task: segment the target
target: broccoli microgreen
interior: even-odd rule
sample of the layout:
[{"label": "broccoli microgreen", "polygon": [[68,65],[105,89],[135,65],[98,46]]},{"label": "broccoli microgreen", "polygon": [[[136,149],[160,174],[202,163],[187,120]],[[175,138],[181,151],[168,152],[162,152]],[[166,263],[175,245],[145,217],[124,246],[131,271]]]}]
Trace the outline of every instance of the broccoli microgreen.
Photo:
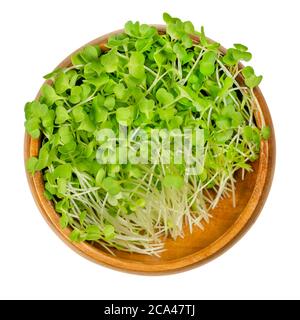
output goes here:
[{"label": "broccoli microgreen", "polygon": [[[164,12],[163,17],[166,24],[166,34],[159,34],[156,28],[137,22],[127,22],[123,33],[111,36],[107,43],[107,49],[102,52],[98,46],[87,46],[71,57],[72,66],[57,69],[45,76],[48,81],[43,85],[39,99],[25,105],[25,129],[33,139],[41,138],[41,147],[38,156],[29,158],[26,164],[27,171],[32,174],[41,170],[45,181],[45,196],[55,204],[56,211],[60,214],[60,224],[62,228],[71,227],[70,241],[94,241],[104,246],[107,250],[111,247],[131,252],[158,255],[163,249],[163,236],[175,238],[183,235],[183,227],[186,223],[192,231],[193,226],[203,227],[210,217],[209,210],[215,207],[222,197],[230,194],[235,205],[235,174],[238,170],[251,171],[251,161],[258,159],[261,140],[270,138],[270,129],[261,117],[262,129],[258,128],[253,117],[256,112],[262,114],[253,90],[262,81],[262,76],[257,76],[251,66],[239,69],[239,61],[248,61],[253,57],[245,45],[237,43],[224,54],[219,49],[220,45],[207,40],[203,26],[198,33],[191,21],[182,21]],[[119,134],[120,126],[127,127],[128,135],[137,136],[141,127],[147,132],[152,129],[181,130],[188,128],[204,130],[204,160],[202,173],[189,176],[185,174],[185,164],[164,164],[160,157],[156,163],[102,163],[98,161],[112,159],[116,156],[109,150],[99,155],[96,150],[110,143],[110,139],[98,133],[103,129],[110,129]],[[138,141],[128,149],[130,154],[137,152]],[[118,149],[124,148],[125,143],[114,141]],[[170,158],[175,159],[178,155],[171,151]],[[244,85],[240,80],[241,74],[244,79]],[[199,36],[199,42],[192,40]]]}]

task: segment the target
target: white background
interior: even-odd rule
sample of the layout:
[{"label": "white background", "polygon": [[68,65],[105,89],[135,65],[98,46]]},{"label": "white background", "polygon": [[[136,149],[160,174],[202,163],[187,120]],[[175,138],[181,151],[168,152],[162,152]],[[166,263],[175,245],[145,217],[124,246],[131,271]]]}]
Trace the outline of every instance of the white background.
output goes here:
[{"label": "white background", "polygon": [[[300,25],[298,1],[248,1],[150,0],[117,0],[101,1],[82,0],[22,1],[10,0],[0,2],[0,137],[1,141],[0,172],[0,298],[55,299],[205,299],[300,298],[300,213],[298,201],[300,197],[299,178],[299,152],[300,108],[298,96],[300,91],[299,68],[300,43],[299,38]],[[268,102],[275,126],[277,142],[277,165],[271,193],[260,217],[252,228],[241,241],[219,258],[203,266],[184,273],[166,276],[153,277],[125,274],[91,263],[75,253],[59,240],[44,221],[34,203],[25,178],[23,163],[23,107],[25,102],[33,99],[43,80],[42,76],[52,70],[65,56],[88,41],[113,30],[121,28],[126,21],[131,19],[149,23],[162,23],[162,15],[164,11],[193,22],[197,28],[204,24],[208,36],[228,46],[236,42],[246,43],[254,55],[252,63],[258,74],[264,74],[264,79],[261,88]]]}]

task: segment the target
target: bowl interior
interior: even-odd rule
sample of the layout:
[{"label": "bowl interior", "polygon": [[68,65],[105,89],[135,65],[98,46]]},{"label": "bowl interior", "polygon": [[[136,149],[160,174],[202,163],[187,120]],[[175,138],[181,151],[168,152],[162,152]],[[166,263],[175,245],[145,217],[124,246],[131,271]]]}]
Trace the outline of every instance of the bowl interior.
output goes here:
[{"label": "bowl interior", "polygon": [[[68,237],[70,230],[62,230],[59,225],[59,216],[55,211],[51,202],[44,197],[44,185],[41,173],[37,173],[33,176],[28,174],[28,180],[35,200],[43,216],[56,233],[71,247],[82,255],[98,263],[104,264],[119,269],[134,272],[141,272],[154,273],[179,270],[204,262],[222,252],[240,237],[256,219],[265,201],[270,187],[274,169],[275,157],[275,140],[271,117],[265,101],[258,87],[254,92],[261,107],[266,123],[271,129],[271,138],[267,141],[262,141],[260,157],[253,165],[253,171],[249,173],[242,179],[241,173],[237,174],[236,195],[236,206],[233,207],[231,198],[222,199],[212,212],[212,217],[209,223],[204,225],[204,230],[194,227],[192,233],[186,228],[185,237],[174,240],[167,238],[165,242],[165,251],[158,257],[124,252],[113,249],[114,257],[101,247],[96,247],[86,243],[71,243]],[[31,139],[26,133],[25,140],[25,159],[38,154],[40,141]],[[110,34],[94,40],[89,44],[96,44],[105,50],[105,44]],[[69,55],[58,67],[65,67],[71,64]],[[260,125],[260,116],[256,114],[256,121]],[[163,27],[158,27],[160,32],[164,32]],[[114,34],[121,32],[117,30]]]}]

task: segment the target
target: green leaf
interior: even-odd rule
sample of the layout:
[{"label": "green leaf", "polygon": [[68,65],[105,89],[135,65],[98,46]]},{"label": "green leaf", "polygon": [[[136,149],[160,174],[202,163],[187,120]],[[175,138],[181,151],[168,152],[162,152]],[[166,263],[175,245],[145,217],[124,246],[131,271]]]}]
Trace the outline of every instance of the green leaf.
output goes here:
[{"label": "green leaf", "polygon": [[186,33],[184,29],[184,25],[183,22],[178,19],[175,18],[172,22],[168,23],[167,26],[166,31],[167,29],[167,34],[169,34],[172,39],[178,40],[182,39],[182,38]]},{"label": "green leaf", "polygon": [[89,241],[96,241],[100,239],[101,239],[101,233],[99,227],[94,225],[91,225],[87,227],[85,231],[86,231],[86,235],[85,239]]},{"label": "green leaf", "polygon": [[97,108],[94,108],[95,117],[95,121],[98,123],[105,122],[107,120],[108,116],[108,112],[105,108],[99,107],[95,107]]},{"label": "green leaf", "polygon": [[118,34],[110,37],[109,38],[106,46],[109,48],[116,48],[126,46],[128,45],[129,39],[126,34]]},{"label": "green leaf", "polygon": [[62,143],[62,144],[66,144],[72,141],[73,141],[73,136],[69,126],[63,126],[58,129],[58,134]]},{"label": "green leaf", "polygon": [[25,119],[28,120],[34,117],[33,110],[33,105],[35,101],[31,102],[27,102],[25,105],[24,109],[25,115]]},{"label": "green leaf", "polygon": [[139,22],[137,22],[133,23],[132,21],[128,21],[125,25],[125,33],[132,37],[138,37],[140,36],[139,29]]},{"label": "green leaf", "polygon": [[103,189],[111,195],[113,196],[121,192],[121,188],[119,182],[114,179],[110,177],[108,177],[103,179],[102,184]]},{"label": "green leaf", "polygon": [[53,184],[50,184],[48,181],[47,183],[46,181],[45,186],[46,191],[52,195],[56,195],[57,191],[57,186]]},{"label": "green leaf", "polygon": [[66,109],[62,106],[58,106],[56,109],[56,116],[55,123],[58,124],[62,124],[66,122],[70,117]]},{"label": "green leaf", "polygon": [[96,129],[95,125],[94,124],[89,117],[86,117],[81,123],[79,127],[78,126],[78,130],[82,130],[84,131],[91,132],[91,133],[95,131]]},{"label": "green leaf", "polygon": [[260,142],[260,136],[258,132],[257,128],[249,126],[245,126],[243,129],[243,136],[246,141],[251,142],[252,142],[258,145]]},{"label": "green leaf", "polygon": [[81,240],[81,232],[79,230],[75,229],[71,232],[71,233],[69,237],[71,241],[76,242],[80,242]]},{"label": "green leaf", "polygon": [[242,44],[236,43],[235,45],[234,43],[234,47],[240,51],[248,51],[248,47]]},{"label": "green leaf", "polygon": [[185,34],[186,35],[183,35],[181,39],[182,41],[183,46],[186,48],[190,48],[194,45],[193,44],[192,40],[189,35]]},{"label": "green leaf", "polygon": [[268,140],[270,136],[271,132],[270,127],[266,126],[264,126],[261,130],[261,134],[263,139],[266,140]]},{"label": "green leaf", "polygon": [[33,101],[29,103],[26,103],[25,108],[25,116],[26,120],[32,119],[33,118],[37,118],[42,119],[47,114],[48,110],[48,106],[37,101]]},{"label": "green leaf", "polygon": [[159,67],[165,64],[166,60],[166,55],[162,53],[160,49],[156,49],[158,50],[154,53],[153,57],[156,63]]},{"label": "green leaf", "polygon": [[34,174],[36,170],[36,165],[38,161],[39,160],[35,157],[29,157],[31,158],[27,159],[26,164],[26,168],[28,172]]},{"label": "green leaf", "polygon": [[83,106],[77,106],[72,109],[72,115],[74,119],[75,122],[80,122],[84,120],[87,116],[87,114],[84,110]]},{"label": "green leaf", "polygon": [[252,58],[252,54],[250,52],[246,52],[237,50],[233,50],[232,55],[236,62],[237,61],[241,61],[239,60],[247,61],[247,62],[251,60]]},{"label": "green leaf", "polygon": [[228,129],[228,130],[223,131],[215,134],[215,140],[217,144],[223,144],[231,138],[233,134],[233,130],[232,129]]},{"label": "green leaf", "polygon": [[[241,113],[235,110],[234,106],[230,104],[223,108],[223,109],[220,116],[217,121],[219,123],[220,119],[222,122],[222,119],[227,119],[229,122],[229,127],[227,128],[232,128],[237,127],[242,124],[243,120],[243,117]],[[228,129],[223,127],[222,127],[221,129]]]},{"label": "green leaf", "polygon": [[55,210],[59,213],[63,214],[67,212],[68,212],[68,211],[70,207],[69,200],[67,198],[63,198],[65,199],[58,201],[55,205]]},{"label": "green leaf", "polygon": [[68,76],[64,73],[60,73],[57,77],[54,84],[55,90],[58,94],[61,94],[65,92],[69,87],[69,80]]},{"label": "green leaf", "polygon": [[167,13],[165,11],[163,14],[163,19],[167,24],[172,23],[174,19]]},{"label": "green leaf", "polygon": [[141,24],[139,28],[140,36],[142,38],[151,38],[155,35],[157,35],[157,29],[154,27],[150,26],[146,24]]},{"label": "green leaf", "polygon": [[72,166],[69,164],[65,164],[63,165],[59,165],[54,169],[53,176],[54,179],[60,178],[64,178],[68,180],[70,180],[70,179],[72,175]]},{"label": "green leaf", "polygon": [[45,189],[44,194],[45,198],[50,201],[54,199],[54,198],[53,194],[52,194],[46,190]]},{"label": "green leaf", "polygon": [[199,37],[200,43],[205,47],[207,47],[209,44],[205,34],[204,28],[205,27],[201,26],[201,31]]},{"label": "green leaf", "polygon": [[252,56],[252,54],[246,50],[248,50],[249,49],[245,46],[240,44],[234,44],[235,48],[231,48],[227,50],[227,52],[223,58],[223,62],[227,65],[232,66],[237,64],[240,60],[249,61],[251,60]]},{"label": "green leaf", "polygon": [[91,157],[93,155],[94,149],[96,143],[95,140],[92,140],[92,141],[88,143],[88,144],[85,148],[83,152],[83,155],[87,158]]},{"label": "green leaf", "polygon": [[249,88],[253,88],[259,85],[262,80],[262,76],[256,76],[252,67],[248,66],[242,70],[242,73],[245,79],[245,83]]},{"label": "green leaf", "polygon": [[104,105],[105,98],[100,94],[98,94],[93,100],[92,104],[93,108],[101,107],[105,106]]},{"label": "green leaf", "polygon": [[148,38],[144,39],[138,39],[135,44],[135,47],[137,51],[141,52],[141,53],[146,51],[150,49],[153,43],[153,40],[151,38]]},{"label": "green leaf", "polygon": [[187,56],[187,52],[185,48],[179,43],[178,42],[174,44],[173,49],[174,52],[180,61],[184,62],[184,60],[185,60]]},{"label": "green leaf", "polygon": [[184,23],[184,31],[190,34],[194,34],[195,31],[194,26],[192,23],[193,22],[187,21],[185,22]]},{"label": "green leaf", "polygon": [[105,240],[109,241],[113,239],[115,236],[115,230],[113,226],[113,225],[108,224],[107,226],[106,224],[103,230],[104,235],[105,239]]},{"label": "green leaf", "polygon": [[82,226],[87,216],[87,211],[82,211],[79,216],[80,223]]},{"label": "green leaf", "polygon": [[38,102],[37,106],[33,112],[35,116],[41,118],[39,119],[43,119],[46,115],[48,113],[48,109],[47,105],[39,103]]},{"label": "green leaf", "polygon": [[221,129],[222,130],[226,130],[231,128],[231,122],[230,118],[220,116],[216,121],[216,123],[217,127]]},{"label": "green leaf", "polygon": [[228,90],[232,88],[233,84],[234,83],[232,78],[230,77],[226,77],[223,82],[223,84],[222,88],[219,93],[218,96],[221,97],[226,97],[224,96],[228,95]]},{"label": "green leaf", "polygon": [[42,121],[42,125],[46,128],[53,128],[54,124],[55,115],[55,111],[54,110],[50,110],[46,113],[47,114],[43,116]]},{"label": "green leaf", "polygon": [[56,94],[56,93],[53,87],[48,84],[44,84],[41,89],[41,94],[45,101],[45,102],[48,106],[52,106],[54,102],[62,98]]},{"label": "green leaf", "polygon": [[109,76],[105,73],[102,74],[96,78],[94,78],[86,80],[86,82],[90,83],[91,84],[97,88],[98,89],[105,85],[106,85],[109,80]]},{"label": "green leaf", "polygon": [[167,121],[171,120],[174,115],[175,115],[176,111],[176,109],[172,107],[171,108],[163,109],[159,109],[158,112],[160,119],[163,120]]},{"label": "green leaf", "polygon": [[27,133],[34,139],[38,139],[40,136],[40,120],[37,118],[31,118],[25,122],[25,128]]},{"label": "green leaf", "polygon": [[238,61],[234,58],[233,53],[234,49],[230,48],[230,50],[229,48],[223,58],[223,63],[229,66],[232,66],[238,63]]},{"label": "green leaf", "polygon": [[43,145],[39,151],[39,155],[37,164],[36,165],[35,169],[39,171],[42,170],[47,167],[49,160],[49,142],[47,142],[47,143]]},{"label": "green leaf", "polygon": [[95,185],[99,187],[103,186],[102,185],[102,182],[106,174],[105,170],[102,168],[100,168],[97,173],[95,180]]},{"label": "green leaf", "polygon": [[120,124],[124,126],[130,126],[134,118],[134,110],[133,106],[128,106],[130,107],[122,107],[117,109],[116,114],[116,119],[118,122]]},{"label": "green leaf", "polygon": [[81,55],[81,56],[85,62],[91,62],[95,60],[97,60],[98,57],[99,47],[95,48],[97,47],[89,45],[82,50]]},{"label": "green leaf", "polygon": [[113,94],[113,89],[116,83],[112,78],[110,78],[105,85],[103,89],[103,90],[105,94],[109,94],[109,95]]},{"label": "green leaf", "polygon": [[215,71],[215,63],[217,55],[215,52],[209,51],[205,53],[202,58],[199,65],[200,65],[200,71],[203,75],[208,76],[212,75]]},{"label": "green leaf", "polygon": [[119,59],[117,55],[116,54],[112,52],[105,53],[107,54],[102,55],[100,60],[102,64],[103,65],[106,72],[111,73],[117,71],[119,63]]},{"label": "green leaf", "polygon": [[85,83],[80,86],[81,88],[81,96],[80,94],[81,101],[85,101],[89,96],[91,92],[91,88],[90,85],[89,85]]},{"label": "green leaf", "polygon": [[175,116],[171,118],[169,122],[169,128],[170,130],[179,128],[183,122],[183,118],[180,116]]},{"label": "green leaf", "polygon": [[242,125],[243,121],[243,117],[241,113],[239,112],[235,112],[231,117],[232,123],[232,127],[235,128],[241,125]]},{"label": "green leaf", "polygon": [[184,178],[178,175],[166,175],[163,180],[163,185],[168,188],[182,189],[180,188],[182,188],[184,184]]},{"label": "green leaf", "polygon": [[68,154],[73,153],[76,149],[77,145],[75,141],[71,141],[62,146],[59,146],[58,149],[61,154]]},{"label": "green leaf", "polygon": [[120,84],[115,85],[113,90],[117,98],[117,99],[122,100],[124,100],[126,96],[126,89],[123,83],[118,83]]},{"label": "green leaf", "polygon": [[139,101],[139,110],[143,113],[149,118],[151,113],[152,113],[155,107],[155,103],[152,99],[148,99],[144,98]]},{"label": "green leaf", "polygon": [[104,106],[109,110],[113,110],[115,106],[115,98],[112,94],[111,96],[106,97],[104,101]]},{"label": "green leaf", "polygon": [[67,180],[64,178],[58,178],[57,181],[58,190],[58,194],[63,195],[67,194],[66,193],[67,187]]},{"label": "green leaf", "polygon": [[245,78],[249,78],[253,76],[254,72],[254,69],[252,67],[248,66],[244,68],[243,67],[242,73]]},{"label": "green leaf", "polygon": [[59,222],[60,220],[60,227],[63,229],[67,228],[67,227],[69,223],[69,218],[68,216],[64,211],[61,216]]},{"label": "green leaf", "polygon": [[156,97],[159,102],[163,105],[169,105],[173,103],[174,102],[174,98],[173,95],[164,88],[160,88],[156,93]]},{"label": "green leaf", "polygon": [[[83,70],[83,75],[86,80],[84,83],[87,83],[96,79],[98,79],[98,78],[104,70],[104,69],[100,61],[93,61],[95,62],[90,62],[84,65]],[[74,86],[76,83],[75,81],[75,83]],[[105,74],[106,76],[106,73]]]},{"label": "green leaf", "polygon": [[133,165],[129,164],[127,168],[129,175],[129,177],[133,177],[138,179],[141,178],[142,174],[142,171],[137,167]]},{"label": "green leaf", "polygon": [[74,104],[76,104],[80,102],[81,100],[82,88],[79,86],[75,86],[71,88],[71,94],[69,98],[69,101]]},{"label": "green leaf", "polygon": [[81,52],[77,53],[71,56],[71,61],[73,66],[82,65],[84,62],[83,58],[82,58],[80,53]]},{"label": "green leaf", "polygon": [[47,79],[52,79],[52,80],[62,72],[62,68],[58,68],[53,71],[43,76],[44,79],[49,80]]},{"label": "green leaf", "polygon": [[142,53],[138,52],[133,52],[130,57],[128,65],[129,73],[129,74],[138,79],[142,79],[145,77],[144,64],[145,59]]}]

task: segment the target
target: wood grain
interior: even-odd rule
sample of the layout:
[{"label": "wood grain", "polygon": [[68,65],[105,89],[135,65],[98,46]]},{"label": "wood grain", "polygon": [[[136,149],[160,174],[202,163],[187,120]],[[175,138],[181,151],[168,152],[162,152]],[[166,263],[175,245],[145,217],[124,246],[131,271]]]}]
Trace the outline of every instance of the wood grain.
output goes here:
[{"label": "wood grain", "polygon": [[[195,227],[192,234],[187,229],[184,238],[179,238],[175,241],[171,239],[165,240],[165,251],[160,258],[128,253],[114,250],[115,256],[108,253],[101,248],[93,246],[87,243],[72,243],[68,237],[70,229],[62,230],[59,225],[59,216],[55,211],[51,202],[44,197],[44,184],[42,175],[38,172],[34,176],[27,174],[29,185],[38,208],[49,225],[66,244],[83,256],[97,263],[123,271],[147,274],[161,274],[181,271],[202,264],[219,255],[236,242],[249,228],[257,218],[265,202],[269,192],[275,168],[275,136],[271,117],[265,100],[259,88],[255,88],[254,92],[262,110],[266,123],[271,129],[271,138],[267,141],[262,141],[260,156],[253,166],[253,172],[246,175],[244,180],[238,178],[236,194],[236,207],[233,209],[231,199],[221,200],[216,209],[212,211],[213,217],[203,231]],[[25,134],[24,154],[25,160],[32,156],[38,155],[40,140],[33,140],[29,135]],[[109,34],[105,35],[90,42],[89,44],[98,45],[104,50],[109,35],[121,33],[122,29]],[[58,67],[65,67],[70,65],[70,55],[60,63]],[[161,34],[165,32],[165,26],[156,26]],[[260,116],[256,114],[256,120],[259,126],[261,122]]]}]

